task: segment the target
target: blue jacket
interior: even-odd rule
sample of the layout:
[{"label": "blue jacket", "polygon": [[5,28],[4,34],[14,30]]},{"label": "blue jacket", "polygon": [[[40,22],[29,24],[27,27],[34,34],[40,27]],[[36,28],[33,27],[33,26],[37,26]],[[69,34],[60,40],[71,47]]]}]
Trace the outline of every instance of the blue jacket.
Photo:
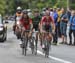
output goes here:
[{"label": "blue jacket", "polygon": [[57,25],[58,16],[57,12],[54,12],[53,15],[55,25]]},{"label": "blue jacket", "polygon": [[73,30],[75,30],[75,15],[73,18],[71,15],[70,20],[70,28]]}]

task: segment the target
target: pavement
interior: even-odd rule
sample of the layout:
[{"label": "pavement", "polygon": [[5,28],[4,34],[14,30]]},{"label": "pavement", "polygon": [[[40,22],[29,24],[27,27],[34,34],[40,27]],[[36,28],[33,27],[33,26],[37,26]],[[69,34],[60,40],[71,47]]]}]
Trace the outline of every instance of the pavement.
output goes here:
[{"label": "pavement", "polygon": [[[15,35],[13,34],[12,27],[13,23],[12,22],[8,24],[7,39],[8,40],[3,43],[0,43],[0,63],[75,63],[75,46],[71,46],[62,44],[57,45],[59,46],[52,45],[51,47],[50,54],[49,58],[45,58],[43,52],[42,54],[42,50],[39,44],[38,47],[38,54],[36,56],[32,54],[31,55],[31,51],[28,47],[27,54],[27,56],[22,55],[22,51],[19,44],[21,41],[17,39]],[[59,43],[61,40],[62,39],[59,39]],[[69,41],[69,38],[68,39]]]}]

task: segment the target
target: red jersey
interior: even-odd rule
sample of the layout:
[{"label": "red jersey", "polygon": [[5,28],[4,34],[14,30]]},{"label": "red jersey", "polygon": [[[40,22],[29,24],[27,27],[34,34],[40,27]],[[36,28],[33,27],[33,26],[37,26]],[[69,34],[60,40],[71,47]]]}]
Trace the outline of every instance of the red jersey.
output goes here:
[{"label": "red jersey", "polygon": [[30,29],[30,25],[32,22],[32,20],[30,19],[22,19],[21,18],[20,23],[24,26],[25,30],[29,30]]},{"label": "red jersey", "polygon": [[54,21],[50,15],[48,18],[45,16],[44,16],[41,21],[42,26],[43,24],[46,25],[50,25],[50,23],[54,23]]}]

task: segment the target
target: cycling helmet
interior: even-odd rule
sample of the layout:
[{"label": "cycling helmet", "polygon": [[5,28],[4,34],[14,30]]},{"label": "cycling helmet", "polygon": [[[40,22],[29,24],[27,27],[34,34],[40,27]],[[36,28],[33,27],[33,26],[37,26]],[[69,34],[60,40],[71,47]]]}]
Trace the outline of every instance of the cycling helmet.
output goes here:
[{"label": "cycling helmet", "polygon": [[26,9],[22,11],[24,15],[25,14],[28,14],[28,11]]},{"label": "cycling helmet", "polygon": [[23,9],[19,6],[18,8],[17,6],[17,10],[21,10]]}]

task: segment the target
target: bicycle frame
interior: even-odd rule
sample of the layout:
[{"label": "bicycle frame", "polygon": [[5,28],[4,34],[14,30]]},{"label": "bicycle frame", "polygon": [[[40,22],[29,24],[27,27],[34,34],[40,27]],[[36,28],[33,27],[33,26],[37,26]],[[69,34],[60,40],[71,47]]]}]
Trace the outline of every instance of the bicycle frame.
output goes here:
[{"label": "bicycle frame", "polygon": [[32,54],[35,53],[36,56],[37,52],[37,37],[38,39],[37,35],[37,31],[33,31],[32,34],[31,41],[33,42],[30,42],[31,46]]},{"label": "bicycle frame", "polygon": [[49,32],[43,32],[42,36],[43,46],[43,52],[45,53],[45,57],[47,57],[48,59],[49,54],[49,50],[51,43],[50,37],[49,36]]}]

